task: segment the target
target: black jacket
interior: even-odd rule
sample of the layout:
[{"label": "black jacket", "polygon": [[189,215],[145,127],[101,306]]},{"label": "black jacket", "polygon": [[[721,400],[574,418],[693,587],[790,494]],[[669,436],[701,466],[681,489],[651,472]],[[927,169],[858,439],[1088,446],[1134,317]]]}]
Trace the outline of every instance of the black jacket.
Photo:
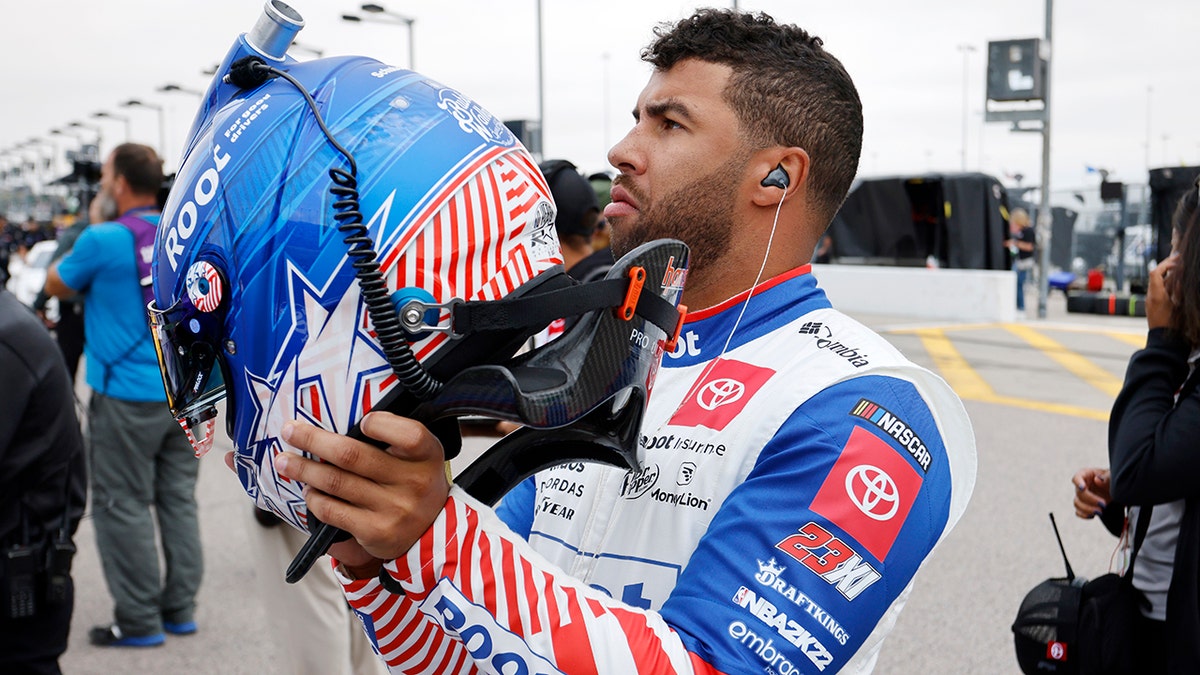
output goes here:
[{"label": "black jacket", "polygon": [[0,546],[6,547],[28,537],[28,543],[41,543],[62,526],[65,517],[68,531],[73,534],[83,513],[86,494],[86,471],[82,438],[76,414],[73,391],[61,352],[39,319],[9,292],[0,289]]},{"label": "black jacket", "polygon": [[1109,451],[1112,475],[1110,492],[1114,502],[1133,505],[1155,505],[1185,499],[1185,505],[1167,600],[1168,664],[1171,673],[1200,673],[1200,539],[1200,392],[1197,388],[1200,368],[1189,376],[1188,358],[1191,346],[1165,329],[1150,330],[1146,347],[1133,355],[1128,366],[1125,381],[1112,410],[1109,428]]}]

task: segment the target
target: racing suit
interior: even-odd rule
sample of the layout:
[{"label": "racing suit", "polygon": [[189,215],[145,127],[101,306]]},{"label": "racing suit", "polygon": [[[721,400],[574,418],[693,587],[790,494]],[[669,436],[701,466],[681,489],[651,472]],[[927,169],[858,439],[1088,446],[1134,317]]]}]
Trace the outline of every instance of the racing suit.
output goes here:
[{"label": "racing suit", "polygon": [[883,639],[892,628],[921,564],[963,514],[974,486],[976,463],[973,432],[961,403],[941,378],[911,363],[881,337],[833,309],[806,266],[770,280],[714,308],[690,315],[675,351],[664,358],[643,423],[639,472],[571,461],[538,474],[512,490],[494,512],[455,488],[435,523],[405,556],[384,565],[383,580],[342,580],[348,597],[393,673],[805,673],[870,672]]}]

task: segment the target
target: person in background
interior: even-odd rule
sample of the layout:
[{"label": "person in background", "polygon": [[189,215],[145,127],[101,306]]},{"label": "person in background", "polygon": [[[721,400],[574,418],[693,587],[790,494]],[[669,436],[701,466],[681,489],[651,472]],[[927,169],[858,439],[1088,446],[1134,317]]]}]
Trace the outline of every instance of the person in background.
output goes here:
[{"label": "person in background", "polygon": [[[120,216],[117,221],[93,224],[81,233],[71,251],[48,271],[45,292],[61,299],[81,295],[84,301],[86,376],[92,391],[89,407],[92,501],[96,539],[108,588],[114,602],[114,623],[93,627],[88,638],[96,646],[146,647],[164,644],[166,632],[181,636],[196,632],[195,609],[203,564],[195,491],[199,467],[188,438],[170,414],[160,376],[156,351],[147,325],[146,300],[141,280],[149,277],[149,259],[144,248],[152,245],[160,211],[156,200],[163,181],[162,161],[151,147],[127,142],[114,149],[102,166],[100,191],[112,199]],[[167,569],[160,568],[159,540]]]},{"label": "person in background", "polygon": [[1111,469],[1083,468],[1073,476],[1075,513],[1083,519],[1099,516],[1114,535],[1137,523],[1143,508],[1150,507],[1149,526],[1134,566],[1133,585],[1147,597],[1136,641],[1144,658],[1144,674],[1200,672],[1200,601],[1200,491],[1193,477],[1200,467],[1194,438],[1200,421],[1200,374],[1195,366],[1200,356],[1200,188],[1193,186],[1180,200],[1173,217],[1172,252],[1150,273],[1146,304],[1148,332],[1145,348],[1130,357],[1124,384],[1114,404],[1109,423],[1109,459]]},{"label": "person in background", "polygon": [[[67,366],[69,374],[74,382],[78,369],[78,364],[83,352],[85,337],[84,333],[83,302],[81,297],[59,299],[59,319],[55,324],[46,324],[54,330],[55,337]],[[58,246],[51,260],[52,265],[68,253],[74,245],[79,236],[89,224],[116,220],[119,215],[110,195],[103,193],[99,193],[90,200],[87,219],[77,219],[57,236]],[[45,305],[50,296],[43,289],[34,301],[34,309],[45,320]]]},{"label": "person in background", "polygon": [[960,518],[974,489],[975,441],[964,407],[942,379],[907,360],[877,334],[833,309],[808,267],[813,250],[850,188],[862,146],[862,107],[850,76],[815,36],[764,15],[705,8],[673,25],[662,25],[642,55],[654,69],[635,106],[633,128],[608,154],[618,173],[605,214],[613,224],[614,254],[669,236],[690,246],[688,266],[655,283],[676,283],[686,274],[682,301],[691,308],[675,353],[662,362],[641,428],[640,471],[573,461],[539,473],[510,491],[495,511],[446,481],[442,446],[422,424],[384,412],[367,413],[360,430],[388,450],[291,420],[280,431],[286,450],[273,456],[276,471],[305,485],[309,513],[352,534],[331,548],[348,597],[387,653],[394,672],[456,672],[481,667],[499,671],[622,673],[869,672],[908,595],[919,567]]},{"label": "person in background", "polygon": [[1027,211],[1021,208],[1012,209],[1009,220],[1010,228],[1010,237],[1005,240],[1005,246],[1009,250],[1012,261],[1012,267],[1016,273],[1017,279],[1017,311],[1025,311],[1024,292],[1029,273],[1034,267],[1034,253],[1036,246],[1036,233],[1030,222],[1030,217]]},{"label": "person in background", "polygon": [[819,264],[828,264],[831,259],[833,247],[833,240],[831,234],[825,233],[822,237],[815,252],[814,250],[813,262]]},{"label": "person in background", "polygon": [[316,565],[305,577],[294,584],[287,584],[282,573],[306,540],[305,534],[288,525],[269,512],[254,507],[255,524],[249,534],[251,549],[262,571],[257,584],[267,616],[281,619],[267,622],[271,637],[277,647],[280,658],[279,672],[291,675],[381,675],[387,671],[362,629],[362,625],[347,603],[337,579],[329,565]]},{"label": "person in background", "polygon": [[74,601],[74,589],[70,571],[75,546],[72,539],[84,511],[87,481],[83,441],[76,413],[74,394],[57,348],[39,320],[8,291],[0,289],[0,377],[5,385],[0,388],[0,603],[0,673],[59,674],[58,657],[66,651]]},{"label": "person in background", "polygon": [[588,176],[588,180],[594,190],[601,212],[600,217],[592,243],[595,250],[610,248],[611,232],[611,225],[603,214],[603,211],[611,201],[612,176],[605,172],[597,172]]},{"label": "person in background", "polygon": [[563,255],[564,267],[569,275],[577,281],[586,282],[602,278],[615,261],[609,248],[596,249],[593,245],[593,239],[601,219],[600,208],[593,186],[578,171],[575,165],[565,159],[543,161],[539,167],[546,179],[556,205],[555,227]]},{"label": "person in background", "polygon": [[4,215],[0,213],[0,288],[5,288],[11,276],[9,266],[12,255],[16,248],[16,230]]}]

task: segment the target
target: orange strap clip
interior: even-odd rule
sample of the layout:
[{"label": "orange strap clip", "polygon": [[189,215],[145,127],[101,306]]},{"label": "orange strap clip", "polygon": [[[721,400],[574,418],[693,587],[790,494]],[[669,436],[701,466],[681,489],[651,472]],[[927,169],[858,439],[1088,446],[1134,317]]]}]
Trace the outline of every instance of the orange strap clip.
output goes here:
[{"label": "orange strap clip", "polygon": [[643,267],[635,266],[629,270],[630,283],[628,287],[623,305],[616,309],[617,316],[627,321],[632,319],[635,314],[636,308],[646,277],[646,273]]},{"label": "orange strap clip", "polygon": [[664,343],[664,350],[669,353],[675,351],[681,331],[687,315],[687,306],[680,304],[677,308],[679,316],[673,335],[668,341]]}]

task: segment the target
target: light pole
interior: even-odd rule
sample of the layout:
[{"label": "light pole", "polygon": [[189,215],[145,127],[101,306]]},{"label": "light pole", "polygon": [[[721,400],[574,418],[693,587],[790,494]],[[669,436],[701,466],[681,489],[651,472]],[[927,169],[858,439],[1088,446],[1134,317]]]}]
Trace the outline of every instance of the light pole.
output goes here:
[{"label": "light pole", "polygon": [[1147,173],[1150,169],[1151,165],[1151,107],[1153,88],[1152,86],[1147,86],[1146,93],[1146,129],[1145,152],[1145,162]]},{"label": "light pole", "polygon": [[85,129],[94,132],[96,139],[95,144],[98,155],[102,150],[102,129],[98,126],[86,124],[78,121],[72,121],[66,126],[73,128]]},{"label": "light pole", "polygon": [[324,50],[306,45],[293,40],[290,46],[289,51],[293,50],[308,54],[318,59],[324,57]]},{"label": "light pole", "polygon": [[124,141],[129,143],[131,134],[130,119],[128,116],[119,115],[104,111],[97,111],[91,114],[95,118],[107,119],[124,123]]},{"label": "light pole", "polygon": [[15,145],[14,148],[22,152],[32,153],[33,162],[25,162],[24,166],[29,167],[31,182],[27,182],[32,191],[36,185],[35,194],[45,194],[46,188],[52,179],[50,170],[52,157],[48,157],[43,154],[43,148],[38,139],[29,139]]},{"label": "light pole", "polygon": [[539,161],[545,156],[546,138],[546,128],[544,122],[544,72],[543,9],[542,0],[536,0],[536,28],[537,50],[537,96],[539,147],[540,152],[538,157]]},{"label": "light pole", "polygon": [[967,148],[968,126],[968,108],[969,54],[976,51],[976,47],[970,44],[962,43],[956,47],[963,55],[963,75],[962,98],[962,127],[961,131],[962,135],[961,150],[961,169],[964,173],[967,169]]},{"label": "light pole", "polygon": [[121,103],[121,107],[140,107],[152,109],[157,113],[159,144],[158,151],[164,155],[166,154],[165,123],[165,112],[163,106],[155,104],[144,102],[138,99],[131,99]]},{"label": "light pole", "polygon": [[73,139],[76,145],[76,150],[72,151],[68,151],[64,149],[63,155],[67,165],[67,173],[73,172],[73,165],[75,154],[83,145],[83,139],[77,134],[68,129],[53,128],[48,131],[51,136],[56,136],[67,137]]},{"label": "light pole", "polygon": [[31,137],[28,142],[42,145],[50,148],[51,152],[50,159],[47,166],[51,174],[57,173],[57,167],[59,151],[58,145],[51,140],[44,139],[39,137]]},{"label": "light pole", "polygon": [[177,92],[189,94],[199,97],[203,97],[204,93],[198,90],[187,88],[174,83],[167,83],[157,88],[157,91],[162,92]]},{"label": "light pole", "polygon": [[[366,22],[376,22],[396,25],[403,24],[407,26],[409,39],[408,46],[408,70],[415,70],[414,25],[415,19],[404,15],[389,11],[379,4],[368,3],[361,5],[361,10],[370,14],[364,17],[352,14],[342,14],[342,20],[355,23]],[[373,18],[374,14],[380,17],[389,17],[391,20],[382,20],[378,18]]]}]

